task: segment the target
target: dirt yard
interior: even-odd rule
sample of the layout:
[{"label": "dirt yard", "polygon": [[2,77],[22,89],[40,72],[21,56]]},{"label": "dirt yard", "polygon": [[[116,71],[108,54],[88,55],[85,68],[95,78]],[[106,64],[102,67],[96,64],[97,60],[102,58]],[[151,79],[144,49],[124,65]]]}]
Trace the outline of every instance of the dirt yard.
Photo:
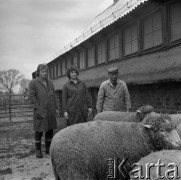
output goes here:
[{"label": "dirt yard", "polygon": [[[34,137],[33,126],[31,118],[22,119],[18,118],[14,118],[10,123],[8,119],[0,119],[0,180],[53,180],[54,178],[52,171],[51,163],[49,155],[45,155],[44,136],[42,140],[42,146],[43,158],[41,159],[36,158],[35,156]],[[65,127],[65,122],[62,121],[64,120],[60,118],[56,121],[58,121],[58,127],[55,133]]]}]

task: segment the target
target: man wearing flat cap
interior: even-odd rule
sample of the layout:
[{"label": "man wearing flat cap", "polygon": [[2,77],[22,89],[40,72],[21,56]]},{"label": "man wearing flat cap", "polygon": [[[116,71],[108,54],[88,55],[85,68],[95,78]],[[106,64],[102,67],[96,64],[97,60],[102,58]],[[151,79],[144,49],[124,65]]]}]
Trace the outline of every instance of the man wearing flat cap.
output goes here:
[{"label": "man wearing flat cap", "polygon": [[109,77],[109,79],[103,82],[100,87],[98,94],[96,108],[97,109],[97,113],[99,113],[103,111],[129,111],[131,108],[130,95],[127,86],[125,82],[119,79],[118,80],[119,71],[117,67],[112,67],[108,69],[107,69]]},{"label": "man wearing flat cap", "polygon": [[42,158],[43,156],[41,150],[41,139],[44,131],[45,135],[45,153],[49,155],[49,150],[52,138],[53,138],[53,129],[56,129],[57,125],[56,119],[56,115],[59,115],[59,111],[57,107],[55,92],[54,88],[53,83],[52,81],[48,79],[48,66],[45,64],[39,64],[37,68],[37,76],[35,79],[31,80],[29,84],[28,97],[30,103],[34,110],[33,123],[35,133],[35,137],[36,157],[38,158]]}]

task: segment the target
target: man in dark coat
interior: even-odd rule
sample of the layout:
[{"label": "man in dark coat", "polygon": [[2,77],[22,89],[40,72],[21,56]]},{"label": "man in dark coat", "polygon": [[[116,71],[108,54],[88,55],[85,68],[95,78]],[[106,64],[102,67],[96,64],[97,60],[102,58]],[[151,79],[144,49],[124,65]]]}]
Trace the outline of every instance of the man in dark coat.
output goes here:
[{"label": "man in dark coat", "polygon": [[79,73],[77,68],[73,66],[67,70],[67,75],[69,79],[64,85],[63,88],[62,97],[62,101],[64,116],[67,120],[67,124],[68,126],[79,123],[82,123],[87,121],[88,113],[91,113],[91,100],[88,94],[88,92],[86,86],[84,82],[78,79],[78,77]]},{"label": "man in dark coat", "polygon": [[46,147],[45,153],[49,155],[49,150],[52,138],[53,138],[53,129],[56,129],[57,125],[56,118],[56,114],[59,114],[59,111],[57,109],[56,97],[53,84],[48,78],[48,68],[46,64],[39,64],[37,70],[37,76],[35,79],[31,80],[29,84],[28,95],[29,101],[32,106],[34,109],[33,123],[35,134],[36,157],[41,158],[43,157],[41,150],[41,139],[44,131],[45,133],[45,149]]}]

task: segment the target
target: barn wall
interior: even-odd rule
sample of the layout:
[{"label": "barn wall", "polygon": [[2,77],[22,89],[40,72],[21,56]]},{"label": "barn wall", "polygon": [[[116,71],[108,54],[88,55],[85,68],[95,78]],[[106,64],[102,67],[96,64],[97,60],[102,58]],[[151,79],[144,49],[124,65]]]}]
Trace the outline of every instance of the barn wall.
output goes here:
[{"label": "barn wall", "polygon": [[[129,92],[130,92],[132,108],[131,111],[134,111],[144,104],[148,104],[154,107],[155,111],[159,113],[167,113],[171,114],[176,113],[181,113],[181,82],[165,82],[163,83],[152,84],[134,85],[128,85]],[[98,88],[91,88],[92,102],[94,110],[96,106],[96,103]]]},{"label": "barn wall", "polygon": [[144,104],[148,104],[153,106],[156,112],[161,113],[167,113],[171,114],[176,113],[181,113],[181,82],[164,82],[166,83],[150,84],[140,85],[136,85],[128,86],[130,92],[132,105],[132,110],[134,110]]},{"label": "barn wall", "polygon": [[[166,113],[170,114],[181,113],[181,82],[165,82],[161,83],[153,84],[133,85],[128,85],[128,89],[130,93],[132,107],[131,111],[135,111],[137,109],[141,106],[147,104],[153,106],[155,110],[155,112],[160,113]],[[93,110],[93,114],[92,115],[94,116],[96,112],[96,106],[97,96],[99,88],[88,88],[88,91],[92,101]],[[57,101],[59,108],[62,112],[62,91],[56,91],[57,97]],[[63,115],[61,112],[61,116],[64,116]]]}]

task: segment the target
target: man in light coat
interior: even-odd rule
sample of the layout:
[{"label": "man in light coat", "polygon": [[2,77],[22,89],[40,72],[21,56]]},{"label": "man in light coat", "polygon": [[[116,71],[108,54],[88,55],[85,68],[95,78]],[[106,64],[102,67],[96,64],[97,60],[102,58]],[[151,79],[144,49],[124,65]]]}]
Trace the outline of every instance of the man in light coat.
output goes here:
[{"label": "man in light coat", "polygon": [[117,67],[113,67],[106,70],[108,71],[109,79],[103,82],[100,87],[98,94],[96,107],[97,111],[97,113],[99,113],[103,111],[129,111],[131,108],[130,96],[126,83],[118,78],[119,72]]},{"label": "man in light coat", "polygon": [[56,114],[59,114],[59,110],[57,110],[56,96],[53,84],[48,78],[48,68],[46,64],[39,64],[37,68],[37,77],[34,79],[30,81],[28,91],[28,98],[30,103],[34,110],[33,123],[35,133],[35,137],[36,157],[38,158],[42,158],[43,156],[41,150],[41,139],[44,131],[45,135],[45,153],[49,155],[49,150],[52,138],[53,138],[53,129],[56,129],[57,125],[56,118]]}]

